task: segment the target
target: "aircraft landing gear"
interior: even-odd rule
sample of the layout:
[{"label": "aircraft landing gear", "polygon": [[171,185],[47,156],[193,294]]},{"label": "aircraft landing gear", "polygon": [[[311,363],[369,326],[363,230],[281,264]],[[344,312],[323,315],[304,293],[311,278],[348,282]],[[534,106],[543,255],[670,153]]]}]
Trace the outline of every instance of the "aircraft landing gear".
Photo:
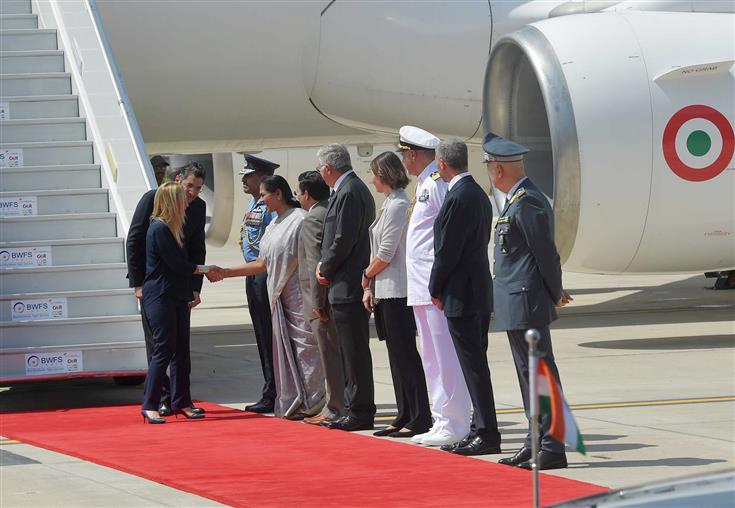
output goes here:
[{"label": "aircraft landing gear", "polygon": [[728,270],[730,271],[714,272],[709,272],[705,273],[705,277],[710,278],[715,278],[717,279],[712,289],[718,290],[731,289],[735,289],[735,270]]}]

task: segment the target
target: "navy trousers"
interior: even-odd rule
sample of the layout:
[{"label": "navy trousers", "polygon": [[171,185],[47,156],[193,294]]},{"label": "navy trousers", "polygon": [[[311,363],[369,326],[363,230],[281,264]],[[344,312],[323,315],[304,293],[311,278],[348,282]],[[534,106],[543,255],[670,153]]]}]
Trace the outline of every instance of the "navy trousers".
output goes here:
[{"label": "navy trousers", "polygon": [[[508,330],[507,334],[515,365],[526,415],[529,420],[529,430],[524,442],[524,447],[531,448],[530,422],[529,412],[530,408],[529,403],[530,390],[529,379],[528,345],[525,339],[525,329],[523,330]],[[541,336],[537,346],[544,360],[561,385],[559,374],[554,358],[549,327],[536,327]],[[546,416],[539,418],[540,445],[539,449],[555,453],[565,453],[564,444],[553,439],[548,434],[551,423],[550,417]]]},{"label": "navy trousers", "polygon": [[267,289],[267,272],[256,275],[246,277],[246,292],[249,311],[253,325],[264,381],[262,392],[262,400],[274,401],[276,396],[273,360],[273,337],[270,301]]},{"label": "navy trousers", "polygon": [[[148,365],[150,365],[154,350],[155,349],[152,332],[145,314],[145,306],[141,306],[141,315],[146,347],[146,352]],[[162,381],[162,388],[160,400],[160,403],[166,405],[170,408],[171,401],[170,392],[170,381],[167,374],[164,371],[164,377]]]},{"label": "navy trousers", "polygon": [[428,431],[432,423],[425,376],[421,359],[416,346],[416,327],[412,307],[406,306],[407,298],[398,298],[382,299],[374,306],[375,324],[379,338],[386,342],[398,413],[391,425],[398,428],[405,427],[419,433]]},{"label": "navy trousers", "polygon": [[158,410],[163,386],[166,378],[166,370],[170,365],[171,395],[171,409],[176,410],[188,407],[191,403],[190,386],[190,372],[191,368],[190,353],[190,309],[187,301],[177,300],[164,295],[147,298],[144,293],[143,305],[145,316],[152,334],[153,350],[144,387],[143,410]]},{"label": "navy trousers", "polygon": [[472,428],[472,434],[480,436],[489,444],[500,445],[501,437],[498,428],[490,370],[487,359],[488,335],[490,315],[474,315],[447,318],[448,326],[473,405]]}]

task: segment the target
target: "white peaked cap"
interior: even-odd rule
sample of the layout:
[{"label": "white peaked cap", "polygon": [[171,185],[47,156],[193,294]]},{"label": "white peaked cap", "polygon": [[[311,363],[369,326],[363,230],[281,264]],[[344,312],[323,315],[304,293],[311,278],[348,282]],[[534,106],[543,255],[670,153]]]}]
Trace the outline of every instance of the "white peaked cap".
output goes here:
[{"label": "white peaked cap", "polygon": [[412,148],[420,148],[434,150],[439,146],[441,140],[436,136],[429,132],[420,128],[413,126],[407,125],[401,127],[399,131],[399,147],[407,149]]}]

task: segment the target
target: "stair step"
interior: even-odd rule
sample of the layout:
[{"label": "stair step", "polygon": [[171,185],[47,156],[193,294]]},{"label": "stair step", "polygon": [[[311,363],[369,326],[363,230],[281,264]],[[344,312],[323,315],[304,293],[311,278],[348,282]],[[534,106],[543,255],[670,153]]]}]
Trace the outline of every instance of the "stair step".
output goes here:
[{"label": "stair step", "polygon": [[111,238],[81,239],[39,240],[17,242],[0,242],[0,268],[11,269],[13,265],[20,266],[14,269],[24,269],[28,266],[63,266],[87,264],[121,263],[125,262],[125,246],[123,238]]},{"label": "stair step", "polygon": [[0,218],[0,237],[6,242],[15,242],[35,240],[75,239],[80,238],[107,238],[117,236],[116,214],[111,212],[105,213],[42,215],[22,217],[10,217]]},{"label": "stair step", "polygon": [[94,164],[94,157],[93,142],[89,141],[68,141],[64,142],[9,143],[0,144],[0,154],[6,151],[18,154],[21,156],[22,163],[17,165],[22,166],[68,165],[90,164]]},{"label": "stair step", "polygon": [[75,265],[31,268],[21,269],[0,269],[0,279],[4,293],[25,293],[65,291],[109,289],[115,289],[127,286],[127,265],[123,263],[107,263],[92,265]]},{"label": "stair step", "polygon": [[20,13],[22,14],[4,14],[0,15],[0,29],[38,29],[38,16],[35,14]]},{"label": "stair step", "polygon": [[49,73],[30,73],[4,74],[0,75],[0,96],[4,97],[9,96],[27,96],[50,95],[71,94],[71,77],[70,73],[62,72],[51,72]]},{"label": "stair step", "polygon": [[[147,370],[145,342],[142,336],[112,343],[100,343],[96,344],[76,343],[71,350],[67,345],[52,346],[41,346],[33,348],[0,349],[0,383],[6,384],[24,381],[37,381],[57,379],[66,379],[70,377],[90,377],[126,375],[145,375]],[[77,360],[81,355],[82,365],[73,371],[44,373],[35,371],[28,367],[28,361],[31,355],[50,357],[55,354],[74,356]]]},{"label": "stair step", "polygon": [[71,141],[86,141],[86,118],[58,118],[56,119],[25,119],[0,121],[0,140],[5,143],[42,142]]},{"label": "stair step", "polygon": [[9,168],[0,168],[0,192],[27,191],[39,189],[48,190],[58,190],[72,188],[78,189],[101,188],[100,165],[88,165],[52,166],[29,166]]},{"label": "stair step", "polygon": [[2,206],[8,199],[21,198],[27,200],[35,197],[36,202],[35,215],[43,215],[105,212],[109,211],[108,189],[97,188],[95,189],[73,189],[0,192],[0,216],[9,215]]},{"label": "stair step", "polygon": [[53,50],[58,49],[57,42],[57,33],[56,29],[4,29],[0,31],[0,50],[5,51]]},{"label": "stair step", "polygon": [[58,118],[79,117],[78,95],[48,95],[46,96],[31,96],[5,97],[1,100],[8,103],[7,109],[6,119],[51,118]]},{"label": "stair step", "polygon": [[0,14],[26,14],[31,13],[31,0],[3,0],[0,4]]},{"label": "stair step", "polygon": [[[34,302],[41,301],[61,306],[59,314],[64,315],[68,318],[78,318],[123,315],[132,315],[138,313],[138,303],[131,288],[124,288],[111,290],[67,291],[40,293],[25,293],[0,296],[0,322],[13,322],[13,305],[17,302]],[[15,321],[22,320],[26,309],[21,307],[22,312],[15,312]],[[36,321],[43,318],[36,317]],[[33,316],[31,312],[29,319]]]},{"label": "stair step", "polygon": [[142,339],[143,333],[139,313],[130,315],[51,319],[43,320],[6,322],[0,323],[0,332],[3,338],[3,349],[38,347],[58,344],[63,346],[66,351],[78,350],[76,346],[84,344],[111,344],[120,341],[132,342],[136,339]]},{"label": "stair step", "polygon": [[36,51],[6,51],[0,52],[0,69],[3,74],[20,73],[43,73],[64,72],[65,68],[63,51],[59,50],[38,50]]}]

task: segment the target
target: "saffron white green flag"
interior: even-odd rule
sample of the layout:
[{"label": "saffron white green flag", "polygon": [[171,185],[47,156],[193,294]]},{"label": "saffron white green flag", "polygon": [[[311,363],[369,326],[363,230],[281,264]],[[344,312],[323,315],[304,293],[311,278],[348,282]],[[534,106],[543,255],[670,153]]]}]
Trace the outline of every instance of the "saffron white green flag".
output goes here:
[{"label": "saffron white green flag", "polygon": [[582,454],[586,454],[586,449],[575,420],[562,392],[560,385],[544,360],[539,357],[537,377],[537,384],[539,396],[539,404],[541,415],[551,414],[551,423],[549,433],[555,440],[566,443]]}]

